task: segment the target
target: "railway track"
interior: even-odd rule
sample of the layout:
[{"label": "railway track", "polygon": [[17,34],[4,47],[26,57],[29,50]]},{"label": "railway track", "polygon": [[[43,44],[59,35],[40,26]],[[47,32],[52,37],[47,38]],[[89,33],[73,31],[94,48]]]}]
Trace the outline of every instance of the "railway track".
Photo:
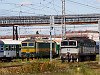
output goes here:
[{"label": "railway track", "polygon": [[100,69],[100,64],[99,66],[98,62],[87,62],[86,64],[92,69]]},{"label": "railway track", "polygon": [[12,65],[10,66],[0,66],[0,69],[5,68],[15,68],[23,66],[24,65]]},{"label": "railway track", "polygon": [[0,75],[15,75],[17,72],[18,74],[23,65],[18,64],[20,65],[16,65],[6,66],[0,66]]}]

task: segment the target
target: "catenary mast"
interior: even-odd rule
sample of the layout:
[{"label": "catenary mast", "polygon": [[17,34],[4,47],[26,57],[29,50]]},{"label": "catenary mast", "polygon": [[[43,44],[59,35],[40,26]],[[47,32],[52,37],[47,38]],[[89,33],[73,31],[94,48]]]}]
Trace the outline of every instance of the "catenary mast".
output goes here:
[{"label": "catenary mast", "polygon": [[62,40],[65,38],[66,34],[65,35],[66,30],[65,21],[65,0],[61,0],[62,2],[62,23],[61,21],[62,27]]}]

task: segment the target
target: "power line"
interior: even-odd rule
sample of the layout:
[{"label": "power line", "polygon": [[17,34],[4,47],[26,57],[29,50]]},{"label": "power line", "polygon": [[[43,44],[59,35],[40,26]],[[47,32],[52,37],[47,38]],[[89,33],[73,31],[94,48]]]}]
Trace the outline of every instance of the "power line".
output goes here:
[{"label": "power line", "polygon": [[[48,29],[49,31],[50,27],[45,27],[47,28],[41,27],[43,28],[35,27],[36,28],[28,27],[20,27],[21,30],[25,29],[28,30],[33,29],[31,30],[40,29]],[[80,28],[83,27],[81,28],[86,27],[99,27],[97,26],[92,26],[88,25],[90,26],[75,26],[75,29],[76,28]],[[3,28],[5,29],[0,29],[0,31],[12,31],[12,29],[11,29]],[[56,26],[58,27],[54,27],[57,29],[61,29],[61,25],[60,27]],[[69,28],[73,28],[74,26],[69,26],[71,27],[66,27]]]},{"label": "power line", "polygon": [[[40,10],[41,11],[46,12],[46,10],[42,10],[46,8],[49,9],[54,10],[58,15],[58,12],[62,12],[59,10],[59,11],[53,7],[56,7],[59,8],[57,7],[61,8],[61,7],[53,3],[55,2],[51,0],[52,1],[46,1],[47,3],[46,4],[42,4],[41,2],[38,4],[34,4],[32,3],[28,5],[20,4],[14,3],[10,3],[2,2],[2,4],[12,5],[17,6],[21,7],[19,6],[21,6],[29,8],[36,11],[36,10]],[[9,10],[10,12],[14,12],[14,10]],[[54,6],[52,7],[51,7],[47,5],[51,5],[50,4]],[[29,7],[31,6],[36,6],[34,7]],[[70,12],[72,11],[66,10]],[[26,13],[24,12],[26,11],[22,12],[22,13]],[[30,14],[32,13],[28,13],[26,14]],[[30,10],[25,10],[28,11]],[[5,8],[4,10],[6,10]],[[38,8],[40,9],[37,9]],[[8,9],[7,8],[7,10],[8,10]],[[16,11],[16,10],[15,9],[15,11]],[[34,14],[35,14],[35,13],[34,12]],[[39,15],[40,15],[40,14],[39,13]]]},{"label": "power line", "polygon": [[[43,12],[46,12],[46,10],[43,10],[44,9],[47,8],[48,9],[54,10],[58,14],[58,12],[62,12],[59,10],[59,11],[57,9],[55,9],[55,6],[56,8],[61,8],[62,7],[56,4],[56,3],[54,3],[54,0],[48,1],[47,0],[43,0],[43,3],[41,2],[42,0],[40,0],[40,2],[38,2],[37,4],[33,4],[32,2],[31,4],[25,5],[24,4],[17,4],[17,3],[7,3],[7,2],[3,2],[1,4],[9,4],[10,5],[20,6],[21,5],[25,7],[27,7],[31,9],[36,11],[36,10],[40,10],[40,11],[43,10]],[[76,3],[76,4],[83,5],[83,6],[88,6],[88,7],[95,8],[95,9],[99,9],[100,10],[100,8],[99,7],[95,7],[91,5],[88,5],[88,4],[79,3],[80,2],[72,1],[72,0],[68,0],[69,2]],[[22,13],[27,13],[27,14],[36,14],[36,15],[41,15],[41,14],[33,13],[33,12],[31,13],[31,12],[27,12],[27,9],[26,12],[25,11],[22,11]],[[10,12],[17,12],[16,10],[15,11],[14,10],[9,10]],[[71,13],[74,13],[75,12],[69,11],[68,9],[67,12],[71,12]],[[47,5],[53,5],[53,7],[51,7]],[[36,8],[30,7],[30,6],[35,6]],[[44,2],[45,1],[47,3],[43,4]],[[39,9],[36,9],[39,8]],[[5,9],[6,10],[6,9]],[[8,9],[7,9],[8,10]],[[4,14],[4,13],[3,14]]]},{"label": "power line", "polygon": [[74,3],[85,6],[93,8],[98,9],[100,10],[100,8],[96,7],[86,4],[81,3],[74,1],[70,0],[66,0],[73,3]]}]

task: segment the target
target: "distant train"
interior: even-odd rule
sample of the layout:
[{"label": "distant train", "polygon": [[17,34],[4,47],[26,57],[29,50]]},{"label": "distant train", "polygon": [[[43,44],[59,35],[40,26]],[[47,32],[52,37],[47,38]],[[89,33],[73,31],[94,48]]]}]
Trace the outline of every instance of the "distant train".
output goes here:
[{"label": "distant train", "polygon": [[[28,39],[21,42],[21,57],[24,58],[39,58],[46,57],[50,57],[50,40],[46,39]],[[52,56],[54,57],[58,55],[59,51],[58,47],[56,43],[57,42],[52,41]],[[56,48],[57,48],[57,49],[56,50]]]},{"label": "distant train", "polygon": [[21,41],[8,39],[0,39],[0,60],[2,61],[6,61],[4,60],[10,61],[15,58],[17,58],[21,56]]},{"label": "distant train", "polygon": [[61,41],[61,47],[60,56],[63,61],[66,60],[70,61],[68,62],[73,61],[83,61],[92,60],[96,60],[96,42],[93,40],[86,37],[72,37]]}]

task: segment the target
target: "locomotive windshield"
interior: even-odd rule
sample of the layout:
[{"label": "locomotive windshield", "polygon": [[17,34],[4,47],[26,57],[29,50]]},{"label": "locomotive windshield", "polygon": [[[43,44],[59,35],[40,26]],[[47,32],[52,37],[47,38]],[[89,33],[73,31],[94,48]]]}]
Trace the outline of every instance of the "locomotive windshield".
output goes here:
[{"label": "locomotive windshield", "polygon": [[76,46],[77,45],[75,39],[74,41],[66,40],[67,41],[62,41],[61,44],[61,46]]},{"label": "locomotive windshield", "polygon": [[34,43],[29,43],[29,46],[34,46]]},{"label": "locomotive windshield", "polygon": [[61,46],[67,46],[68,45],[68,41],[63,41],[62,43],[61,41]]},{"label": "locomotive windshield", "polygon": [[22,43],[22,46],[27,46],[27,43]]},{"label": "locomotive windshield", "polygon": [[76,41],[69,41],[69,45],[74,46],[76,46]]}]

